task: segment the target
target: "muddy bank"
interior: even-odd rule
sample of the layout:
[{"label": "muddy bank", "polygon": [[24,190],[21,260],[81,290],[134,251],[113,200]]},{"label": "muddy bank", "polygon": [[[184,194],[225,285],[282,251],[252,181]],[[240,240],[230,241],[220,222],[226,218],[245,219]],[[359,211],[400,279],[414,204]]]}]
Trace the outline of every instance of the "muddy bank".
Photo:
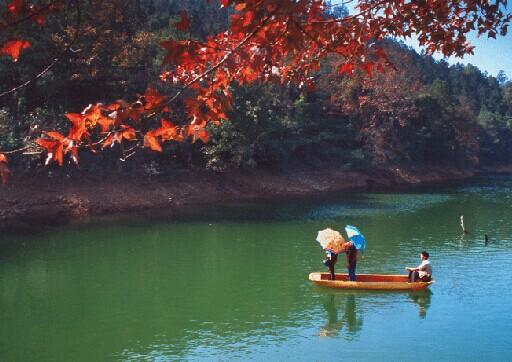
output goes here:
[{"label": "muddy bank", "polygon": [[406,185],[428,184],[466,178],[475,175],[474,170],[460,170],[448,169],[432,171],[417,171],[395,168],[387,171],[380,171],[371,175],[360,172],[345,172],[337,170],[307,171],[298,171],[282,173],[261,172],[220,174],[200,172],[188,172],[175,175],[171,178],[147,180],[118,178],[100,181],[86,178],[70,179],[40,175],[14,180],[4,187],[0,187],[0,229],[35,224],[58,224],[91,217],[149,210],[175,211],[195,205],[205,205],[222,202],[305,196],[322,193],[353,190],[377,190],[381,189],[394,190]]}]

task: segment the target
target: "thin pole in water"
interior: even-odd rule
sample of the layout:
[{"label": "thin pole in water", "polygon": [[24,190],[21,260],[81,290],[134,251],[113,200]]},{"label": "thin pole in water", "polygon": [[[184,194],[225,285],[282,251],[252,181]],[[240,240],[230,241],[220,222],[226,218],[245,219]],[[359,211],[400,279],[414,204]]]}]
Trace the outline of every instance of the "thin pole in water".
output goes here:
[{"label": "thin pole in water", "polygon": [[465,228],[464,221],[464,217],[462,214],[460,217],[460,223],[462,230],[463,234],[467,234],[468,232]]},{"label": "thin pole in water", "polygon": [[485,234],[485,246],[489,245],[488,244],[488,236],[489,235]]}]

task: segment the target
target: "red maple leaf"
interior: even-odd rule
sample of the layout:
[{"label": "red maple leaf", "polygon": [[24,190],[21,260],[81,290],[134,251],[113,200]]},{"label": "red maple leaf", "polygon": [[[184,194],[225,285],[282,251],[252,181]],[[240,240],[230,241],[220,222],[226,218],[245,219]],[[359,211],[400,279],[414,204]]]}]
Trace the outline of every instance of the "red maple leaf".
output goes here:
[{"label": "red maple leaf", "polygon": [[145,134],[144,139],[144,147],[148,147],[154,151],[161,152],[162,152],[162,148],[156,136],[156,130],[152,130],[154,131],[149,131]]},{"label": "red maple leaf", "polygon": [[14,0],[7,4],[7,11],[16,17],[17,16],[24,10],[25,6],[25,1],[23,0]]},{"label": "red maple leaf", "polygon": [[92,128],[96,126],[96,125],[100,125],[102,132],[107,132],[110,127],[114,124],[114,120],[105,114],[112,113],[109,111],[115,111],[119,108],[119,104],[116,103],[105,108],[102,106],[97,104],[88,106],[82,113],[85,120],[85,126],[88,128]]},{"label": "red maple leaf", "polygon": [[203,143],[207,143],[209,139],[209,135],[204,125],[189,125],[187,128],[187,136],[192,136],[192,141],[193,143],[200,139]]},{"label": "red maple leaf", "polygon": [[65,115],[72,124],[72,128],[69,130],[68,137],[71,140],[79,141],[83,138],[82,137],[86,132],[85,119],[83,115],[81,114],[73,113],[69,113]]},{"label": "red maple leaf", "polygon": [[[57,132],[48,132],[46,133],[51,139],[37,139],[35,142],[42,147],[47,151],[47,158],[44,165],[46,165],[53,161],[57,162],[61,167],[63,163],[64,137]],[[59,138],[55,140],[54,136]]]},{"label": "red maple leaf", "polygon": [[123,124],[119,127],[122,129],[116,131],[112,134],[110,134],[102,144],[102,148],[105,148],[109,146],[114,146],[115,142],[122,143],[123,139],[130,140],[132,141],[137,139],[136,132],[134,128]]},{"label": "red maple leaf", "polygon": [[166,97],[162,95],[155,89],[151,87],[149,87],[141,98],[141,101],[143,101],[145,110],[152,110],[160,106],[166,101],[167,97]]},{"label": "red maple leaf", "polygon": [[42,147],[47,151],[47,158],[45,162],[45,166],[51,162],[57,162],[61,167],[63,163],[63,156],[66,154],[71,153],[71,159],[78,165],[78,149],[76,141],[67,137],[56,131],[51,131],[49,132],[44,132],[45,135],[50,138],[45,138],[37,139],[35,142]]},{"label": "red maple leaf", "polygon": [[30,47],[30,42],[25,40],[12,40],[5,42],[1,49],[0,50],[0,54],[4,54],[9,56],[16,62],[19,58],[20,54],[22,50]]},{"label": "red maple leaf", "polygon": [[355,69],[355,65],[352,63],[343,63],[338,69],[338,74],[342,74],[345,73],[349,74],[349,75],[353,73]]},{"label": "red maple leaf", "polygon": [[155,135],[160,137],[165,141],[175,140],[176,141],[181,141],[182,139],[181,135],[180,135],[176,126],[170,122],[165,120],[165,119],[161,119],[161,127],[155,130]]}]

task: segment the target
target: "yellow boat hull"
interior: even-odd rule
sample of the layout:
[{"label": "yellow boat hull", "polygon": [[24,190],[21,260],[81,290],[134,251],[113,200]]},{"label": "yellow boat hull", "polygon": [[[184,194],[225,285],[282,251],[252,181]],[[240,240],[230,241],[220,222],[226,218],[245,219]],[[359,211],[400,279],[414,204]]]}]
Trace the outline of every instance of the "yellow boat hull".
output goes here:
[{"label": "yellow boat hull", "polygon": [[392,275],[370,274],[356,274],[357,281],[348,281],[348,274],[336,273],[336,280],[330,280],[330,273],[314,272],[309,274],[309,280],[318,285],[334,288],[347,289],[381,290],[422,290],[434,283],[434,280],[427,282],[408,282],[408,275]]}]

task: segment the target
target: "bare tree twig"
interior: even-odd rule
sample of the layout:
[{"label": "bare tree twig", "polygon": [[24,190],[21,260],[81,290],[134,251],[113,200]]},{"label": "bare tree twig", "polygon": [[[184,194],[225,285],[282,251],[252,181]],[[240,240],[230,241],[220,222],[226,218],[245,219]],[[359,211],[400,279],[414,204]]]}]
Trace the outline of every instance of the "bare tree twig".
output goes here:
[{"label": "bare tree twig", "polygon": [[58,57],[57,57],[46,67],[39,73],[32,78],[9,90],[5,91],[2,93],[0,93],[0,98],[1,98],[9,94],[10,94],[14,93],[27,86],[31,83],[42,77],[44,75],[59,62],[60,58]]},{"label": "bare tree twig", "polygon": [[9,151],[1,152],[0,153],[4,154],[5,155],[13,154],[17,153],[22,152],[30,148],[30,146],[24,146],[24,147],[17,149]]}]

